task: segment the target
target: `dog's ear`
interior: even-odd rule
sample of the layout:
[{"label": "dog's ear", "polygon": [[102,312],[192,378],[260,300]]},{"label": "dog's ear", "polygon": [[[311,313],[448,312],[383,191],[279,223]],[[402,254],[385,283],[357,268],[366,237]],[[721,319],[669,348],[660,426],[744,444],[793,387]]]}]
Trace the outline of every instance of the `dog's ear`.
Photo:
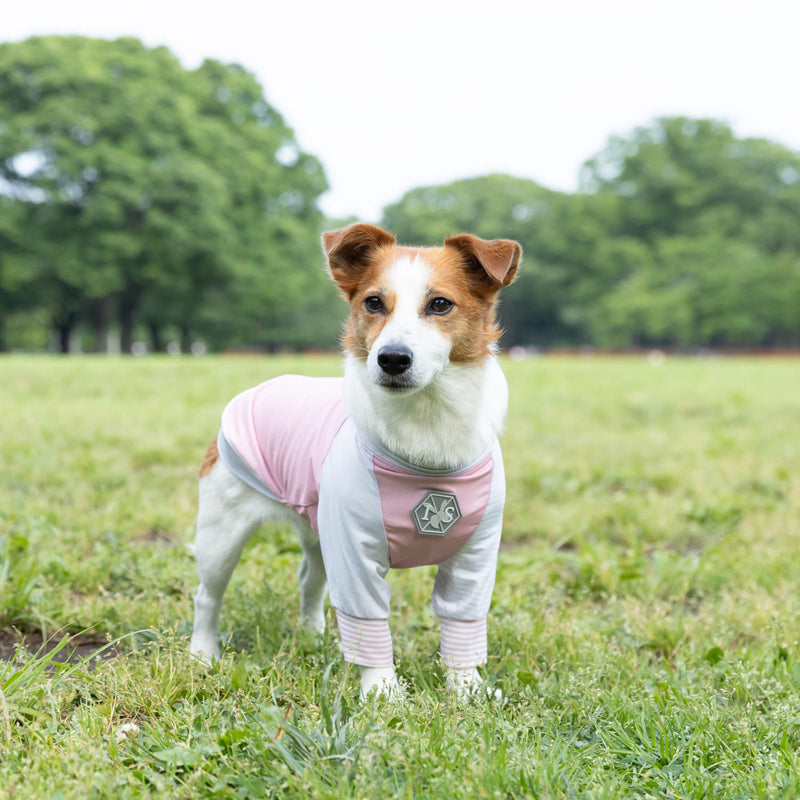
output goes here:
[{"label": "dog's ear", "polygon": [[444,246],[456,248],[479,273],[484,279],[483,284],[488,277],[489,287],[495,291],[510,284],[514,280],[522,255],[522,248],[517,242],[504,239],[484,240],[470,234],[463,234],[445,239]]},{"label": "dog's ear", "polygon": [[372,262],[372,257],[377,249],[394,244],[396,240],[394,236],[378,227],[364,223],[358,223],[343,229],[324,233],[322,237],[323,247],[328,260],[329,273],[346,296],[350,297],[361,279],[364,272]]}]

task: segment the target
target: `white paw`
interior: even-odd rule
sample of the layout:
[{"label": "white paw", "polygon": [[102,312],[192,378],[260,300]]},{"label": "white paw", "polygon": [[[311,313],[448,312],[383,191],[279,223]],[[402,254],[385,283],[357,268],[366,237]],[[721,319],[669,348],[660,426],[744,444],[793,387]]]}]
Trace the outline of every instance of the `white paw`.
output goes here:
[{"label": "white paw", "polygon": [[468,701],[484,697],[498,701],[503,701],[503,695],[501,689],[493,689],[486,685],[476,667],[462,669],[456,668],[446,668],[446,689],[454,694],[458,701]]},{"label": "white paw", "polygon": [[217,638],[205,637],[195,634],[192,638],[189,649],[191,654],[199,661],[207,666],[211,665],[215,659],[218,662],[221,658],[221,652]]},{"label": "white paw", "polygon": [[372,693],[377,697],[384,697],[390,700],[402,700],[405,695],[403,688],[395,672],[393,667],[361,667],[360,668],[361,681],[360,696],[363,702]]},{"label": "white paw", "polygon": [[325,634],[326,623],[324,614],[314,614],[312,615],[304,616],[302,622],[303,626],[309,631],[314,634],[321,636]]}]

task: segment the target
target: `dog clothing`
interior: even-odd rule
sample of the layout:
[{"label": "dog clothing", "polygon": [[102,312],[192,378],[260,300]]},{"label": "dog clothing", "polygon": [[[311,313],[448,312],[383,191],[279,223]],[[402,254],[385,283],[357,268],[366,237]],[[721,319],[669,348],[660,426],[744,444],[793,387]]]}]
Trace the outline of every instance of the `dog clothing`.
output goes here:
[{"label": "dog clothing", "polygon": [[319,535],[329,585],[330,601],[336,612],[346,660],[364,666],[390,666],[394,662],[389,622],[391,588],[385,578],[389,569],[438,564],[432,604],[441,624],[440,651],[447,666],[467,668],[486,662],[486,620],[494,584],[505,494],[503,462],[496,438],[478,459],[456,471],[422,469],[402,460],[366,438],[343,411],[341,378],[312,378],[289,375],[267,381],[236,396],[224,410],[218,444],[221,459],[231,471],[251,487],[303,515]]}]

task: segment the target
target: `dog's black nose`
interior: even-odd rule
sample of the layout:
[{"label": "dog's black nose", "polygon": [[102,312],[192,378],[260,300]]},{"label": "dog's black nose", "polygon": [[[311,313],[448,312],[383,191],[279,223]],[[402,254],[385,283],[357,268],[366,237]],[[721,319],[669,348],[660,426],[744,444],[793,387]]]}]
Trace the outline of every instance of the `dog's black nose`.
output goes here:
[{"label": "dog's black nose", "polygon": [[392,376],[399,375],[407,371],[411,367],[413,359],[412,351],[406,347],[401,345],[388,345],[380,349],[377,358],[378,364],[385,373]]}]

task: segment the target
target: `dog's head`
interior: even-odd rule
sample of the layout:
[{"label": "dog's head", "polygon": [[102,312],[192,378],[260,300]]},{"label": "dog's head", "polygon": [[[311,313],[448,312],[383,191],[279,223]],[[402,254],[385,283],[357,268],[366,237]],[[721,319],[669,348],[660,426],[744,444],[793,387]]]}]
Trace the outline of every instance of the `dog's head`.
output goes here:
[{"label": "dog's head", "polygon": [[443,247],[416,248],[397,245],[394,235],[369,224],[356,224],[344,229],[323,234],[323,242],[331,275],[350,305],[350,314],[345,326],[343,344],[346,351],[363,363],[370,381],[390,392],[408,392],[426,387],[450,363],[465,364],[483,362],[500,334],[495,318],[496,292],[513,281],[521,258],[520,244],[502,239],[487,241],[466,233],[445,239]]}]

